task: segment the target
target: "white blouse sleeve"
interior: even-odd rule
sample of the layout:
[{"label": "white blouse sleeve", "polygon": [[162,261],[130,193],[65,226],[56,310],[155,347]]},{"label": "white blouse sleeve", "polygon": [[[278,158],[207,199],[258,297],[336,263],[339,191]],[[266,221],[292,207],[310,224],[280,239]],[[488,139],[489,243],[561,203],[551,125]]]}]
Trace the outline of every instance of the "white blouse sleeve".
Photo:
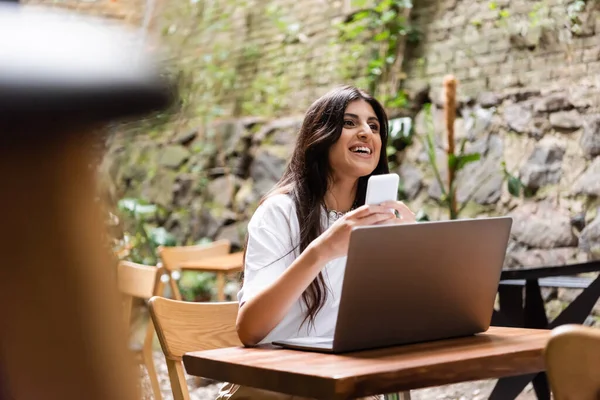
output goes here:
[{"label": "white blouse sleeve", "polygon": [[296,218],[295,213],[289,203],[291,199],[279,198],[264,203],[257,209],[248,226],[248,241],[246,249],[243,284],[238,296],[238,300],[241,305],[250,299],[277,279],[294,260],[298,251],[293,244],[292,226],[297,224],[292,224],[291,218]]}]

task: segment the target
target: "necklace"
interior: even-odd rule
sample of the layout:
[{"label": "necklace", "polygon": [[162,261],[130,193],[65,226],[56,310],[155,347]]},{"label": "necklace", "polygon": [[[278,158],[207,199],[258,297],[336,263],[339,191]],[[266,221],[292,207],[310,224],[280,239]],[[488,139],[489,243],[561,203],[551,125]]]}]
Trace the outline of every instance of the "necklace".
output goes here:
[{"label": "necklace", "polygon": [[344,212],[338,211],[333,209],[329,210],[326,208],[329,219],[335,221],[337,220],[347,213],[355,209],[357,204],[356,205],[356,201],[355,201],[349,210]]}]

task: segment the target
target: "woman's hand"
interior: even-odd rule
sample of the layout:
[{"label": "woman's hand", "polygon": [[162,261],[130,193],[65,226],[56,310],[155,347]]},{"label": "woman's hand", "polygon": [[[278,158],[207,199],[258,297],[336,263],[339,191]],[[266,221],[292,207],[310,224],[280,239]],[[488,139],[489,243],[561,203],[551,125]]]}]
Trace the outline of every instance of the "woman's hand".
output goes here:
[{"label": "woman's hand", "polygon": [[346,214],[339,219],[328,229],[311,244],[326,262],[339,257],[346,256],[348,249],[350,234],[353,228],[359,226],[375,225],[389,222],[397,218],[392,209],[397,209],[397,205],[393,206],[387,205],[364,205]]},{"label": "woman's hand", "polygon": [[399,224],[412,223],[416,222],[416,218],[414,213],[401,201],[392,201],[380,204],[383,206],[396,211],[397,213],[397,218],[385,221],[379,224]]}]

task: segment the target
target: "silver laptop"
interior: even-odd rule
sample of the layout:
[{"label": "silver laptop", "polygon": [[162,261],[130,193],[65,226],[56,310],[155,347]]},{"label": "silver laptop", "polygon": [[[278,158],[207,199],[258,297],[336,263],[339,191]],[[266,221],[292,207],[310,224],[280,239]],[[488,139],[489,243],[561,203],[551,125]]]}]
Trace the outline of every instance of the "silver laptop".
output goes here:
[{"label": "silver laptop", "polygon": [[323,352],[340,353],[472,335],[485,331],[489,328],[512,223],[511,217],[470,219],[398,225],[359,227],[352,230],[336,327],[333,337],[311,338],[299,338],[272,342],[286,348]]}]

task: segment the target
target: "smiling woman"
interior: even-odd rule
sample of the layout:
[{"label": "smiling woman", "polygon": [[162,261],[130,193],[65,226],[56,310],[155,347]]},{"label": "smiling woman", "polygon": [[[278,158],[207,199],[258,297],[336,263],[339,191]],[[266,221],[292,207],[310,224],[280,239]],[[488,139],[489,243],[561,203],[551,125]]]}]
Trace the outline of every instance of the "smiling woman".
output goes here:
[{"label": "smiling woman", "polygon": [[[344,86],[331,91],[313,103],[307,112],[298,136],[293,155],[282,178],[271,192],[266,195],[249,223],[245,259],[244,282],[238,296],[240,307],[237,323],[237,330],[241,342],[248,346],[303,336],[321,337],[333,336],[338,310],[350,234],[353,226],[413,222],[415,216],[400,202],[365,206],[367,181],[371,175],[389,173],[385,151],[388,127],[386,114],[380,103],[365,92],[350,86]],[[250,399],[259,398],[280,399],[292,397],[226,384],[223,388],[220,399]],[[403,219],[397,218],[392,209],[397,210]]]}]

